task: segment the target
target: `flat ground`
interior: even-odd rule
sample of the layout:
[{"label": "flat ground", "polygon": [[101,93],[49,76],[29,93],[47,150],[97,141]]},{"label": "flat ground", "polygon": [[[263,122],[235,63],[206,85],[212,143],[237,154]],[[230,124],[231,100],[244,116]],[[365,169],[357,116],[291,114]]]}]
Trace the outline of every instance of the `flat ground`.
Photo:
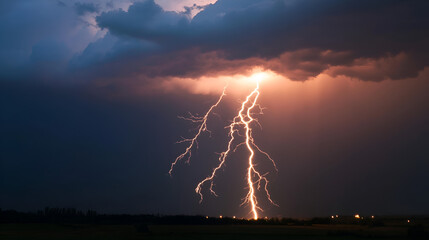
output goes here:
[{"label": "flat ground", "polygon": [[0,239],[5,240],[32,239],[32,240],[45,239],[53,239],[57,240],[74,239],[90,240],[95,239],[203,239],[242,239],[251,240],[288,239],[292,240],[297,239],[312,239],[316,240],[329,239],[363,239],[367,238],[374,239],[407,239],[408,226],[372,227],[356,225],[321,225],[303,226],[249,225],[138,225],[102,225],[80,224],[0,224]]}]

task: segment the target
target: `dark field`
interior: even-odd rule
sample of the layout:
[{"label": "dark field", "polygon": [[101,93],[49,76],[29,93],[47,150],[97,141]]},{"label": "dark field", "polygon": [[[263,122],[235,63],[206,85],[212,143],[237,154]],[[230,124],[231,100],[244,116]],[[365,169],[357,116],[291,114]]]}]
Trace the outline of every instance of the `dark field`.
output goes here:
[{"label": "dark field", "polygon": [[160,239],[244,239],[248,240],[283,239],[379,239],[429,239],[429,216],[366,216],[362,217],[346,216],[337,216],[306,219],[277,218],[253,220],[237,219],[226,217],[221,218],[200,216],[191,216],[179,215],[175,216],[143,215],[129,215],[125,214],[113,215],[100,214],[90,210],[84,212],[71,208],[46,208],[35,213],[24,213],[11,210],[5,211],[0,211],[0,240],[11,240],[28,239],[35,240],[44,239],[48,240],[53,239],[57,240],[74,239]]},{"label": "dark field", "polygon": [[[317,224],[310,226],[259,225],[138,225],[140,224],[130,225],[125,224],[119,225],[85,224],[63,224],[41,223],[21,223],[7,224],[0,224],[0,239],[4,240],[33,239],[35,240],[40,239],[248,239],[341,239],[424,239],[428,236],[418,235],[424,233],[420,227],[416,234],[410,236],[410,226],[405,225],[374,227],[355,225],[345,225]],[[422,229],[428,230],[427,226]]]}]

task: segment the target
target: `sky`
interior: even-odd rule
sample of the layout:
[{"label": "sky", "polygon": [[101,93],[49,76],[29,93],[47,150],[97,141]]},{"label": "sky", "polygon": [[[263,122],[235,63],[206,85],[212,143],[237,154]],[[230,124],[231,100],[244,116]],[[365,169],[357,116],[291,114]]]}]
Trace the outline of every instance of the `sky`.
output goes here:
[{"label": "sky", "polygon": [[[263,161],[257,163],[269,175],[271,196],[279,206],[270,205],[260,194],[263,216],[304,217],[359,214],[368,215],[429,214],[429,124],[429,32],[428,1],[421,0],[157,0],[83,1],[19,0],[0,2],[0,208],[33,211],[46,207],[71,207],[96,210],[103,213],[218,215],[249,217],[249,207],[239,205],[246,194],[245,183],[246,151],[236,151],[215,180],[216,197],[204,190],[205,199],[201,204],[193,189],[217,164],[218,154],[226,148],[227,126],[254,85],[250,78],[254,72],[264,72],[268,77],[260,85],[260,103],[265,113],[257,117],[262,127],[254,127],[255,142],[277,162],[278,173]],[[202,134],[198,149],[193,149],[191,164],[179,163],[171,176],[167,175],[170,165],[187,145],[174,143],[195,133],[196,125],[178,118],[187,114],[204,114],[219,97],[225,82],[229,83],[226,97],[207,122],[212,134]]]}]

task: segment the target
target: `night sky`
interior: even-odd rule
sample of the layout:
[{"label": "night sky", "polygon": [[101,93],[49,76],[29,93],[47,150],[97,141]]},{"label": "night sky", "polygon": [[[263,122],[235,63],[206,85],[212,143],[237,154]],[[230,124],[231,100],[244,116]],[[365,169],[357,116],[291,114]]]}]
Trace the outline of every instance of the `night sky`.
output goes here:
[{"label": "night sky", "polygon": [[[265,160],[257,163],[269,175],[271,196],[280,207],[270,205],[261,195],[262,216],[308,217],[358,213],[364,215],[429,214],[429,0],[149,0],[91,1],[17,0],[0,2],[0,208],[33,211],[47,207],[72,207],[84,210],[91,209],[104,213],[219,215],[249,217],[249,207],[239,205],[245,195],[246,151],[242,150],[233,154],[215,180],[216,197],[204,190],[205,200],[200,204],[194,188],[217,164],[218,154],[226,148],[228,125],[253,85],[247,80],[255,70],[269,74],[269,78],[262,82],[260,102],[265,114],[258,116],[262,127],[254,126],[255,141],[276,161],[279,171],[275,172]],[[189,113],[204,114],[217,100],[226,81],[230,82],[226,97],[207,122],[212,134],[204,133],[199,140],[199,149],[193,149],[191,163],[179,162],[170,178],[168,172],[170,165],[187,145],[174,143],[195,133],[196,125],[178,118]]]}]

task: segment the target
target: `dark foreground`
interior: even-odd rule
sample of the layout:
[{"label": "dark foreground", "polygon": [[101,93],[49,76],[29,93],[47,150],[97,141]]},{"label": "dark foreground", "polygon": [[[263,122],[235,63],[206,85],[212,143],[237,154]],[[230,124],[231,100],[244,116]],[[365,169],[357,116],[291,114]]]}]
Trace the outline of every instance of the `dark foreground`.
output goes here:
[{"label": "dark foreground", "polygon": [[41,223],[17,223],[13,224],[0,224],[0,239],[5,240],[31,239],[35,240],[40,239],[136,239],[248,239],[246,240],[255,239],[317,239],[415,239],[427,239],[426,237],[417,235],[413,236],[409,235],[409,227],[402,226],[390,227],[386,226],[380,227],[374,227],[354,225],[333,225],[317,224],[310,226],[259,225],[109,225],[87,224],[63,224]]},{"label": "dark foreground", "polygon": [[98,214],[94,211],[81,212],[75,209],[55,208],[47,208],[36,213],[24,213],[11,210],[5,211],[0,210],[0,240],[9,240],[28,239],[35,240],[42,239],[46,240],[85,239],[171,239],[240,239],[253,240],[288,239],[292,240],[299,239],[340,239],[344,240],[351,239],[429,239],[429,216],[367,216],[363,217],[345,216],[332,216],[323,218],[301,219],[281,218],[261,219],[257,221],[224,217],[220,218],[201,216],[170,216],[148,215],[114,215]]}]

